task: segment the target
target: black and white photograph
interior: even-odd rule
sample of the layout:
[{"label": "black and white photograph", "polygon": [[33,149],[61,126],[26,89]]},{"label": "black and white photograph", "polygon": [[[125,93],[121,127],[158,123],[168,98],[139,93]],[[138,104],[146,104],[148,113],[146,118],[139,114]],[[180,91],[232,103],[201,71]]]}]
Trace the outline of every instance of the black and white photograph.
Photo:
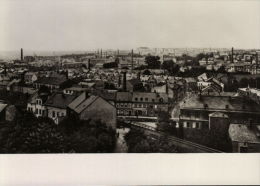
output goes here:
[{"label": "black and white photograph", "polygon": [[140,1],[120,0],[54,0],[40,1],[26,0],[2,0],[0,4],[0,154],[11,156],[15,154],[27,155],[70,154],[108,154],[112,156],[119,153],[129,155],[138,153],[157,154],[200,154],[206,157],[210,153],[227,154],[260,153],[260,1],[184,0],[146,0]]}]

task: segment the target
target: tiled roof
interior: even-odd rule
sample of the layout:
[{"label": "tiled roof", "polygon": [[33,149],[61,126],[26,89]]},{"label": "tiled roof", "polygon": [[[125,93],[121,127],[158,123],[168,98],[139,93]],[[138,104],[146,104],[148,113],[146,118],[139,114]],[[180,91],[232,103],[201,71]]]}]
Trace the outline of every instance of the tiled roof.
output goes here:
[{"label": "tiled roof", "polygon": [[66,81],[66,80],[65,78],[57,77],[41,77],[34,83],[44,84],[59,85]]},{"label": "tiled roof", "polygon": [[119,101],[124,101],[128,102],[132,101],[132,93],[128,92],[117,92],[116,95],[116,100]]},{"label": "tiled roof", "polygon": [[45,105],[48,106],[60,108],[66,109],[65,108],[77,97],[73,95],[69,95],[61,93],[55,93],[46,101]]},{"label": "tiled roof", "polygon": [[74,102],[71,102],[68,106],[70,109],[75,110],[78,105],[83,102],[86,98],[86,93],[85,92],[83,93],[79,96],[72,101]]},{"label": "tiled roof", "polygon": [[93,103],[95,101],[100,97],[92,95],[86,99],[81,103],[77,106],[76,107],[74,110],[76,113],[80,113]]},{"label": "tiled roof", "polygon": [[3,109],[4,110],[6,108],[7,104],[4,104],[0,103],[0,111],[1,113]]},{"label": "tiled roof", "polygon": [[[259,112],[260,114],[260,105],[257,104],[251,101],[245,101],[247,100],[242,101],[240,97],[234,97],[214,96],[201,96],[201,98],[198,96],[193,96],[191,97],[186,99],[184,103],[182,104],[181,108],[194,109],[204,109],[204,106],[207,105],[207,109],[212,110],[226,110],[235,111],[254,112]],[[228,106],[228,108],[225,107]]]}]

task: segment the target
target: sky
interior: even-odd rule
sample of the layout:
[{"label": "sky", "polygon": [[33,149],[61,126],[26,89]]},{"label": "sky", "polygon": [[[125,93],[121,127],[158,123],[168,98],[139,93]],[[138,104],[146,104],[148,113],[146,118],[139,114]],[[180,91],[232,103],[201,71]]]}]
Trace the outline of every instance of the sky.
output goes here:
[{"label": "sky", "polygon": [[159,0],[75,0],[0,0],[0,50],[17,50],[21,48],[28,50],[64,51],[73,50],[118,49],[129,49],[144,46],[148,47],[169,48],[195,47],[212,48],[228,48],[232,47],[239,48],[260,48],[260,1],[248,0],[241,1],[231,0],[227,1],[221,0],[194,0],[196,1],[185,0],[181,1]]}]

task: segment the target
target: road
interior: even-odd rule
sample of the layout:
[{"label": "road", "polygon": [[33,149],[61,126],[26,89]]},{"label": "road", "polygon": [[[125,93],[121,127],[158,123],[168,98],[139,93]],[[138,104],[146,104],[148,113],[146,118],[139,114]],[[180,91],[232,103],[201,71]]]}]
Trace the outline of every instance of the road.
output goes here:
[{"label": "road", "polygon": [[124,136],[131,130],[128,128],[119,128],[121,129],[117,129],[116,131],[118,135],[116,145],[115,151],[113,152],[118,153],[127,153],[128,149],[127,145],[125,141]]}]

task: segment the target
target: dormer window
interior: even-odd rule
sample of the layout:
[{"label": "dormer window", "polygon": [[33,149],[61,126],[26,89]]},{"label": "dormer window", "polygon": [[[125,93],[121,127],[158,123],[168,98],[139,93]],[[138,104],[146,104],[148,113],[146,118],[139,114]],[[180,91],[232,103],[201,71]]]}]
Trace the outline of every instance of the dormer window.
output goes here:
[{"label": "dormer window", "polygon": [[42,100],[40,99],[36,99],[36,104],[41,105],[42,104]]},{"label": "dormer window", "polygon": [[228,109],[229,109],[229,105],[226,105],[225,108]]}]

